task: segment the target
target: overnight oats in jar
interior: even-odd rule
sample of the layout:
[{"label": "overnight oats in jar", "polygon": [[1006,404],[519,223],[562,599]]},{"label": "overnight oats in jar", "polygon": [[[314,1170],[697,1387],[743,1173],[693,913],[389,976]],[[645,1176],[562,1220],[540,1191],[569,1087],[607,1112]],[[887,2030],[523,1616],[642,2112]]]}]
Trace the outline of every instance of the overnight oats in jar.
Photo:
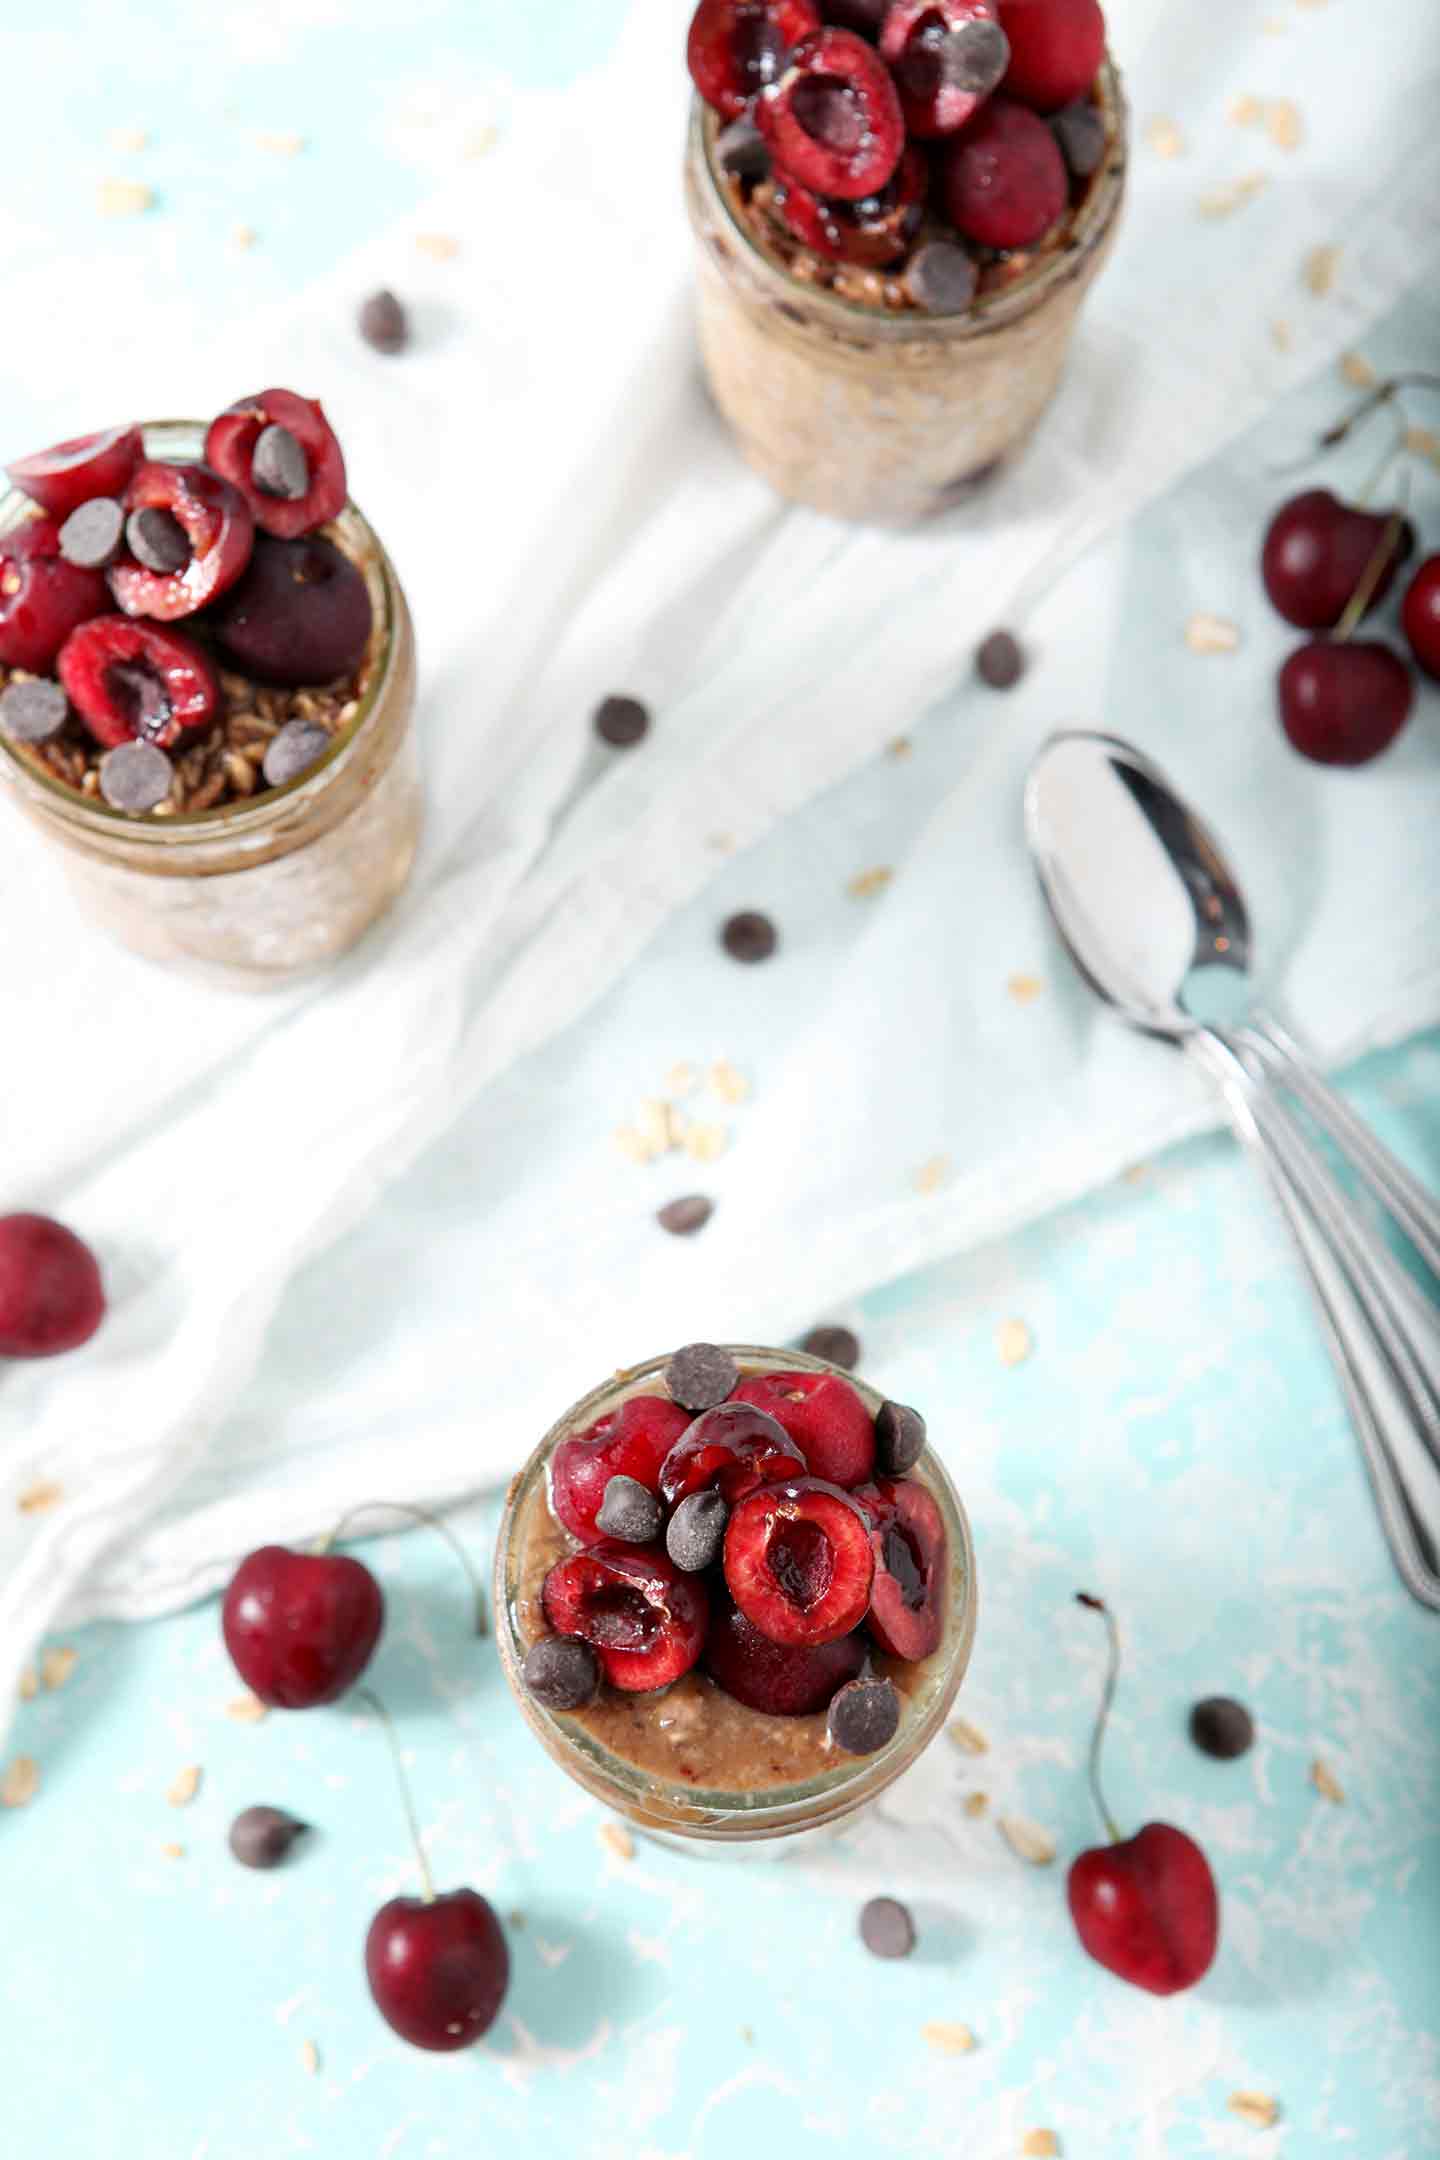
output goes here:
[{"label": "overnight oats in jar", "polygon": [[612,1377],[559,1419],[512,1483],[499,1536],[494,1597],[502,1661],[527,1722],[548,1753],[582,1786],[645,1834],[711,1851],[818,1833],[857,1811],[907,1769],[942,1726],[968,1665],[977,1612],[973,1547],[962,1505],[927,1441],[923,1418],[819,1359],[789,1350],[695,1344]]},{"label": "overnight oats in jar", "polygon": [[242,400],[211,423],[171,422],[116,428],[17,461],[7,468],[15,491],[0,501],[0,784],[55,847],[83,914],[138,953],[227,988],[285,984],[339,957],[390,906],[408,879],[419,840],[421,800],[414,740],[415,652],[407,601],[378,537],[348,497],[343,454],[319,404],[280,388]]},{"label": "overnight oats in jar", "polygon": [[686,163],[686,201],[696,242],[699,341],[711,390],[748,463],[784,497],[845,519],[904,525],[958,504],[997,473],[1029,437],[1059,385],[1079,307],[1113,244],[1124,189],[1127,116],[1097,0],[699,0],[687,52],[696,92]]}]

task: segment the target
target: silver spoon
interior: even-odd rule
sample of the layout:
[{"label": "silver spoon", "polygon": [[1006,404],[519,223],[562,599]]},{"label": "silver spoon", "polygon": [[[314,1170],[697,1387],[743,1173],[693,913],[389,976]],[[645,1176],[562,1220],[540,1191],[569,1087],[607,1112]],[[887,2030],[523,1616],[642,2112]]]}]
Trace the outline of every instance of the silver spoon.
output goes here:
[{"label": "silver spoon", "polygon": [[1382,1523],[1403,1581],[1420,1602],[1440,1611],[1440,1332],[1435,1311],[1377,1232],[1360,1217],[1278,1090],[1301,1102],[1433,1268],[1440,1257],[1440,1212],[1428,1193],[1312,1069],[1283,1030],[1257,1007],[1252,979],[1253,945],[1244,898],[1215,838],[1138,749],[1102,733],[1068,732],[1053,736],[1036,756],[1027,781],[1025,809],[1029,845],[1057,928],[1084,979],[1130,1024],[1183,1050],[1215,1083],[1233,1128],[1268,1180],[1296,1246],[1365,1456]]}]

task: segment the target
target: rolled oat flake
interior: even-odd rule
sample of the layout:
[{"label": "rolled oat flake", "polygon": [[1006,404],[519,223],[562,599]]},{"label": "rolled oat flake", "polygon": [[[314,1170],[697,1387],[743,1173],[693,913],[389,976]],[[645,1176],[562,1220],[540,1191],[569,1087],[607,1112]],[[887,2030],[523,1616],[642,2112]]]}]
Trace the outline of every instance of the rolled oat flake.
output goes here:
[{"label": "rolled oat flake", "polygon": [[64,727],[68,713],[68,703],[65,693],[58,683],[37,679],[11,683],[0,697],[0,729],[16,743],[37,744],[51,740]]},{"label": "rolled oat flake", "polygon": [[109,807],[130,814],[140,814],[154,809],[170,795],[174,774],[170,759],[156,745],[136,740],[118,745],[107,752],[99,765],[99,789]]},{"label": "rolled oat flake", "polygon": [[262,768],[264,780],[272,789],[285,786],[311,768],[329,747],[332,739],[326,729],[317,722],[301,719],[286,722],[267,747]]}]

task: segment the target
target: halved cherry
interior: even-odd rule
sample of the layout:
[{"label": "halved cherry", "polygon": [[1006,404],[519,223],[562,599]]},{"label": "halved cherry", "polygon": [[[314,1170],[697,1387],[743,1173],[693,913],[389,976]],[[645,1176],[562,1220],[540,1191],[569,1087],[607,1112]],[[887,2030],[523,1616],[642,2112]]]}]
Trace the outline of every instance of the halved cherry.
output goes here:
[{"label": "halved cherry", "polygon": [[922,218],[929,179],[928,167],[922,151],[908,145],[892,178],[878,194],[852,203],[821,197],[781,171],[775,174],[771,200],[775,212],[797,238],[819,255],[879,269],[900,259],[910,250]]},{"label": "halved cherry", "polygon": [[735,1400],[759,1406],[777,1420],[802,1452],[811,1475],[845,1487],[858,1484],[872,1476],[875,1459],[874,1421],[855,1389],[837,1374],[825,1372],[788,1371],[750,1376],[737,1388]]},{"label": "halved cherry", "polygon": [[755,102],[754,118],[778,168],[814,192],[853,202],[875,194],[887,184],[899,163],[905,144],[905,124],[895,83],[875,49],[854,32],[827,26],[802,39],[790,54],[783,73]]},{"label": "halved cherry", "polygon": [[1000,83],[1009,61],[1009,43],[999,23],[995,0],[893,0],[882,26],[879,48],[895,79],[908,132],[912,138],[935,139],[951,134],[964,124]]},{"label": "halved cherry", "polygon": [[687,68],[703,100],[727,119],[737,118],[745,111],[751,98],[779,76],[790,48],[819,27],[820,17],[813,0],[699,0],[687,37]]},{"label": "halved cherry", "polygon": [[220,687],[214,667],[206,652],[189,637],[117,614],[98,616],[73,631],[59,654],[58,673],[67,696],[95,740],[108,748],[137,739],[169,751],[213,723],[220,705]]},{"label": "halved cherry", "polygon": [[660,1493],[671,1508],[697,1490],[715,1487],[731,1507],[763,1484],[793,1480],[807,1475],[806,1460],[775,1418],[749,1404],[727,1401],[697,1417],[666,1457],[659,1478]]},{"label": "halved cherry", "polygon": [[689,1413],[666,1397],[642,1395],[632,1397],[580,1434],[569,1437],[553,1449],[548,1467],[551,1510],[562,1526],[583,1543],[590,1544],[603,1538],[596,1521],[610,1478],[618,1474],[629,1477],[653,1492],[658,1492],[662,1465],[691,1422]]},{"label": "halved cherry", "polygon": [[127,551],[108,572],[113,598],[126,614],[168,622],[192,615],[239,580],[251,557],[255,524],[242,493],[201,464],[154,462],[143,463],[134,475],[123,497],[126,513],[148,510],[165,512],[181,528],[191,551],[188,562],[170,572],[147,568]]},{"label": "halved cherry", "polygon": [[899,1658],[915,1661],[933,1653],[943,1636],[948,1590],[948,1543],[943,1519],[932,1495],[917,1479],[879,1479],[857,1490],[854,1497],[871,1521],[870,1542],[875,1562],[868,1626],[880,1648]]},{"label": "halved cherry", "polygon": [[854,1632],[821,1645],[782,1645],[771,1641],[735,1606],[727,1601],[724,1610],[714,1614],[707,1642],[705,1660],[708,1671],[722,1689],[749,1708],[775,1716],[809,1715],[824,1708],[838,1689],[859,1674],[866,1663],[867,1647],[864,1635]]},{"label": "halved cherry", "polygon": [[[271,388],[232,405],[211,424],[205,443],[205,461],[242,493],[260,529],[278,538],[295,538],[320,527],[338,515],[347,500],[346,470],[340,445],[319,403],[282,388]],[[276,493],[265,484],[266,462],[262,454],[260,481],[256,477],[256,459],[262,436],[270,429],[283,431],[299,449],[304,475],[297,482],[304,491],[294,495]]]},{"label": "halved cherry", "polygon": [[821,1480],[807,1477],[787,1484],[763,1486],[734,1509],[727,1527],[723,1556],[724,1576],[737,1606],[762,1634],[778,1644],[815,1646],[850,1633],[866,1615],[874,1570],[868,1519],[846,1492]]},{"label": "halved cherry", "polygon": [[144,454],[141,430],[135,426],[113,428],[63,442],[9,464],[5,469],[13,484],[54,516],[62,520],[81,504],[99,496],[117,497],[123,492]]},{"label": "halved cherry", "polygon": [[680,1572],[660,1549],[606,1541],[557,1563],[546,1576],[541,1598],[549,1625],[559,1634],[581,1637],[595,1649],[604,1677],[612,1687],[628,1692],[644,1692],[668,1685],[695,1666],[705,1645],[710,1603],[701,1579]]},{"label": "halved cherry", "polygon": [[72,565],[60,553],[60,528],[53,516],[28,516],[0,536],[0,664],[36,675],[48,675],[63,644],[78,625],[107,609],[110,599],[103,574]]}]

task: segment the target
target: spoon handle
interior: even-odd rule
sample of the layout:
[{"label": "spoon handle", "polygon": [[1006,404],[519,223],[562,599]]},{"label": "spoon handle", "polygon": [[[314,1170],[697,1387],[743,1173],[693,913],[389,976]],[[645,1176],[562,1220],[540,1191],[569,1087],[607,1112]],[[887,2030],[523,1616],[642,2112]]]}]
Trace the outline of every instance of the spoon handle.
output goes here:
[{"label": "spoon handle", "polygon": [[1317,1074],[1301,1050],[1272,1017],[1256,1015],[1238,1038],[1245,1047],[1253,1049],[1273,1076],[1291,1090],[1402,1229],[1432,1273],[1440,1277],[1440,1204],[1371,1130],[1342,1097]]},{"label": "spoon handle", "polygon": [[[1434,1396],[1421,1379],[1405,1325],[1376,1291],[1350,1240],[1335,1235],[1336,1220],[1315,1161],[1298,1131],[1225,1043],[1202,1030],[1186,1046],[1217,1085],[1235,1133],[1264,1176],[1292,1238],[1363,1453],[1382,1526],[1401,1579],[1418,1602],[1440,1612],[1440,1469],[1434,1451]],[[1343,1196],[1333,1195],[1344,1213]]]}]

